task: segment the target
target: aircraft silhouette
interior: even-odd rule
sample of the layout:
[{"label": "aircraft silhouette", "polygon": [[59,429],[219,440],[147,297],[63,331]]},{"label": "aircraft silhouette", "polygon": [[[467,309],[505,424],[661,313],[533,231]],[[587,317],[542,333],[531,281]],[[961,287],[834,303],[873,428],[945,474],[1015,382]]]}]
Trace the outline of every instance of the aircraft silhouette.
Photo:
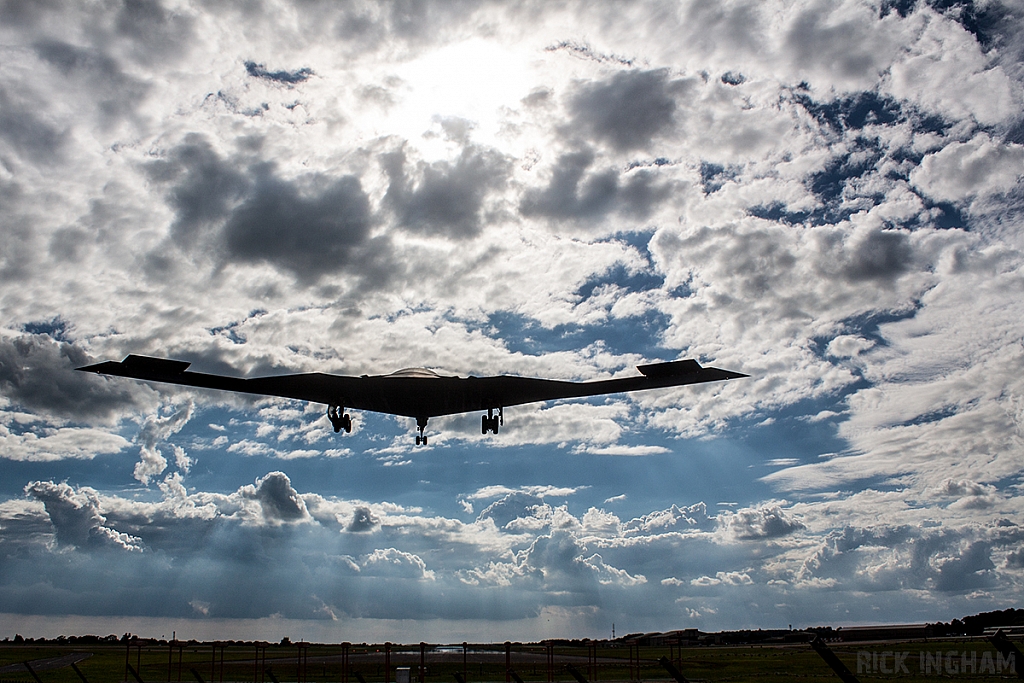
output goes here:
[{"label": "aircraft silhouette", "polygon": [[428,444],[424,431],[430,417],[487,410],[481,421],[481,432],[497,434],[503,422],[503,408],[535,402],[637,391],[748,377],[744,374],[711,367],[703,367],[691,359],[637,366],[640,376],[582,382],[576,382],[512,376],[469,377],[443,376],[424,368],[405,369],[386,375],[341,376],[322,373],[308,373],[249,378],[241,378],[186,371],[190,362],[131,354],[120,362],[106,361],[76,369],[82,371],[187,386],[296,399],[327,404],[327,413],[335,432],[351,432],[352,422],[344,407],[416,418],[418,430],[416,445]]}]

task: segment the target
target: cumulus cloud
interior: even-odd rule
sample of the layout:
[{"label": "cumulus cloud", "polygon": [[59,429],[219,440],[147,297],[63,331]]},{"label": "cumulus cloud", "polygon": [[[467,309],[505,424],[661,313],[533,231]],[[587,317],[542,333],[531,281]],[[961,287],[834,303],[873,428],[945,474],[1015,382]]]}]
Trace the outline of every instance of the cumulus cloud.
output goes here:
[{"label": "cumulus cloud", "polygon": [[141,540],[128,534],[120,532],[106,525],[106,519],[99,511],[99,499],[95,491],[86,487],[77,490],[65,483],[55,484],[51,482],[36,481],[25,486],[25,492],[42,503],[53,527],[58,544],[65,546],[75,546],[83,548],[115,548],[123,550],[137,551],[142,549]]},{"label": "cumulus cloud", "polygon": [[545,504],[541,498],[533,494],[522,492],[513,492],[490,504],[481,511],[478,516],[478,520],[490,519],[500,528],[505,526],[518,519],[532,517],[534,512]]},{"label": "cumulus cloud", "polygon": [[999,501],[996,487],[989,484],[985,485],[969,480],[962,480],[946,479],[936,491],[938,495],[957,499],[948,506],[955,509],[986,509],[995,505]]},{"label": "cumulus cloud", "polygon": [[363,245],[369,235],[370,220],[369,203],[358,179],[350,176],[324,183],[315,183],[307,194],[301,193],[293,184],[271,177],[261,177],[254,184],[250,198],[235,209],[224,226],[223,237],[229,258],[243,261],[266,262],[286,270],[304,282],[343,269],[350,259],[353,250]]},{"label": "cumulus cloud", "polygon": [[531,189],[524,193],[519,209],[524,216],[539,216],[556,219],[573,219],[583,221],[602,217],[614,210],[633,218],[645,219],[656,206],[668,197],[673,189],[668,183],[658,182],[656,173],[647,169],[633,170],[625,174],[614,168],[587,172],[596,161],[595,152],[587,146],[561,155],[555,162],[547,188]]},{"label": "cumulus cloud", "polygon": [[243,497],[255,500],[260,504],[264,520],[271,524],[291,523],[307,521],[310,517],[304,500],[292,486],[289,477],[281,471],[274,471],[256,481],[255,485],[248,485],[239,490]]},{"label": "cumulus cloud", "polygon": [[371,531],[379,525],[379,521],[368,507],[360,506],[354,510],[351,521],[347,527],[348,531],[357,533]]},{"label": "cumulus cloud", "polygon": [[402,149],[383,155],[382,164],[390,180],[384,202],[395,212],[399,224],[414,234],[445,236],[460,239],[475,237],[482,231],[487,195],[503,185],[509,170],[509,160],[495,150],[481,148],[471,144],[464,146],[456,161],[420,162],[407,171],[408,162],[406,151]]},{"label": "cumulus cloud", "polygon": [[996,568],[991,556],[996,548],[1013,546],[1020,531],[1014,527],[1002,529],[998,526],[920,529],[904,525],[892,524],[835,530],[826,535],[815,552],[807,556],[798,575],[799,583],[823,579],[855,590],[934,589],[947,593],[964,593],[990,587],[996,579]]},{"label": "cumulus cloud", "polygon": [[623,525],[623,532],[628,533],[663,533],[669,531],[681,531],[689,529],[708,530],[714,527],[715,518],[708,515],[706,504],[700,502],[684,508],[674,505],[668,509],[654,512],[631,520]]},{"label": "cumulus cloud", "polygon": [[793,519],[778,506],[766,506],[768,507],[740,509],[733,513],[725,513],[718,518],[720,527],[730,536],[738,540],[769,540],[783,537],[805,527],[800,521]]},{"label": "cumulus cloud", "polygon": [[434,572],[427,569],[423,560],[414,554],[398,550],[393,548],[378,549],[363,558],[360,565],[362,571],[365,575],[374,576],[429,580],[434,580]]},{"label": "cumulus cloud", "polygon": [[934,153],[926,156],[910,175],[911,181],[934,199],[942,201],[961,201],[983,194],[1007,192],[1017,186],[1022,174],[1020,169],[1024,163],[1024,147],[1016,144],[1007,144],[994,140],[987,134],[980,134],[966,142],[953,142]]},{"label": "cumulus cloud", "polygon": [[596,140],[603,141],[620,151],[643,149],[649,146],[655,137],[670,130],[673,124],[677,106],[676,99],[685,95],[691,84],[687,80],[671,78],[667,69],[622,71],[603,82],[582,83],[572,95],[569,106],[573,120],[571,130],[584,132]]},{"label": "cumulus cloud", "polygon": [[874,346],[874,342],[864,338],[852,335],[839,335],[830,341],[827,348],[827,352],[831,355],[836,357],[847,358],[856,356]]},{"label": "cumulus cloud", "polygon": [[[724,585],[751,585],[753,581],[748,573],[740,572],[717,572],[715,577],[702,576],[691,580],[690,585],[701,587]],[[672,580],[665,580],[670,582]]]},{"label": "cumulus cloud", "polygon": [[[369,256],[375,245],[369,231],[374,221],[368,197],[357,177],[349,175],[334,177],[315,175],[286,180],[276,175],[273,163],[254,163],[247,157],[224,158],[203,135],[191,134],[159,158],[145,164],[150,177],[169,188],[166,200],[176,213],[172,233],[175,246],[188,250],[213,248],[226,262],[265,263],[288,273],[307,285],[326,275],[352,270],[358,273],[382,275],[384,271],[375,271],[373,258],[355,259],[355,255]],[[154,252],[151,263],[161,264],[166,256]]]}]

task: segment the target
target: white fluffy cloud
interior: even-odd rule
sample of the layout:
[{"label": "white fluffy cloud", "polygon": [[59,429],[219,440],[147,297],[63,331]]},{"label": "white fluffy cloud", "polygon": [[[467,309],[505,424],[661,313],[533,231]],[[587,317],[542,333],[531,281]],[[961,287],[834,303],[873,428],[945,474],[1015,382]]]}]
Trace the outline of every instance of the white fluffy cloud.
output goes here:
[{"label": "white fluffy cloud", "polygon": [[934,199],[942,201],[962,201],[980,194],[1001,193],[1015,189],[1024,173],[1024,146],[993,140],[988,134],[981,134],[964,143],[954,142],[925,157],[918,168],[911,173],[910,180]]}]

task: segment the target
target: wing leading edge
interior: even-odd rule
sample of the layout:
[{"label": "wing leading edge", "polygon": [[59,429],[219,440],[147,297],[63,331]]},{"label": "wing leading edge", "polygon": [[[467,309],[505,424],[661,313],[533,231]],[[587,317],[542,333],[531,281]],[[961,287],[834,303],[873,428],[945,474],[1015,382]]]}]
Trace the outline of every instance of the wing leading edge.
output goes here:
[{"label": "wing leading edge", "polygon": [[423,431],[430,417],[486,410],[489,414],[482,419],[482,432],[496,432],[503,421],[503,408],[535,402],[647,390],[746,377],[744,374],[700,365],[693,359],[637,366],[639,376],[582,382],[576,382],[512,376],[468,377],[441,376],[428,371],[408,370],[388,375],[354,377],[315,373],[246,378],[190,372],[188,362],[132,354],[120,362],[109,361],[78,368],[82,371],[193,387],[289,398],[327,404],[329,415],[336,431],[351,431],[351,419],[344,411],[345,407],[417,418],[418,430],[417,443],[427,443]]}]

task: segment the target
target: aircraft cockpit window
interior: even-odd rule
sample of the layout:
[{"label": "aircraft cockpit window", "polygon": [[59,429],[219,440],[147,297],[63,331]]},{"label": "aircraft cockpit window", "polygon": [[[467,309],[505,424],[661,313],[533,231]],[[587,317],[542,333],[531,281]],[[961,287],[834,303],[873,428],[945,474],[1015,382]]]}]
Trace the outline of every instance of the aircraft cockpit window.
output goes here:
[{"label": "aircraft cockpit window", "polygon": [[441,376],[435,372],[425,368],[405,368],[387,375],[387,377],[405,377],[428,378],[437,378]]}]

